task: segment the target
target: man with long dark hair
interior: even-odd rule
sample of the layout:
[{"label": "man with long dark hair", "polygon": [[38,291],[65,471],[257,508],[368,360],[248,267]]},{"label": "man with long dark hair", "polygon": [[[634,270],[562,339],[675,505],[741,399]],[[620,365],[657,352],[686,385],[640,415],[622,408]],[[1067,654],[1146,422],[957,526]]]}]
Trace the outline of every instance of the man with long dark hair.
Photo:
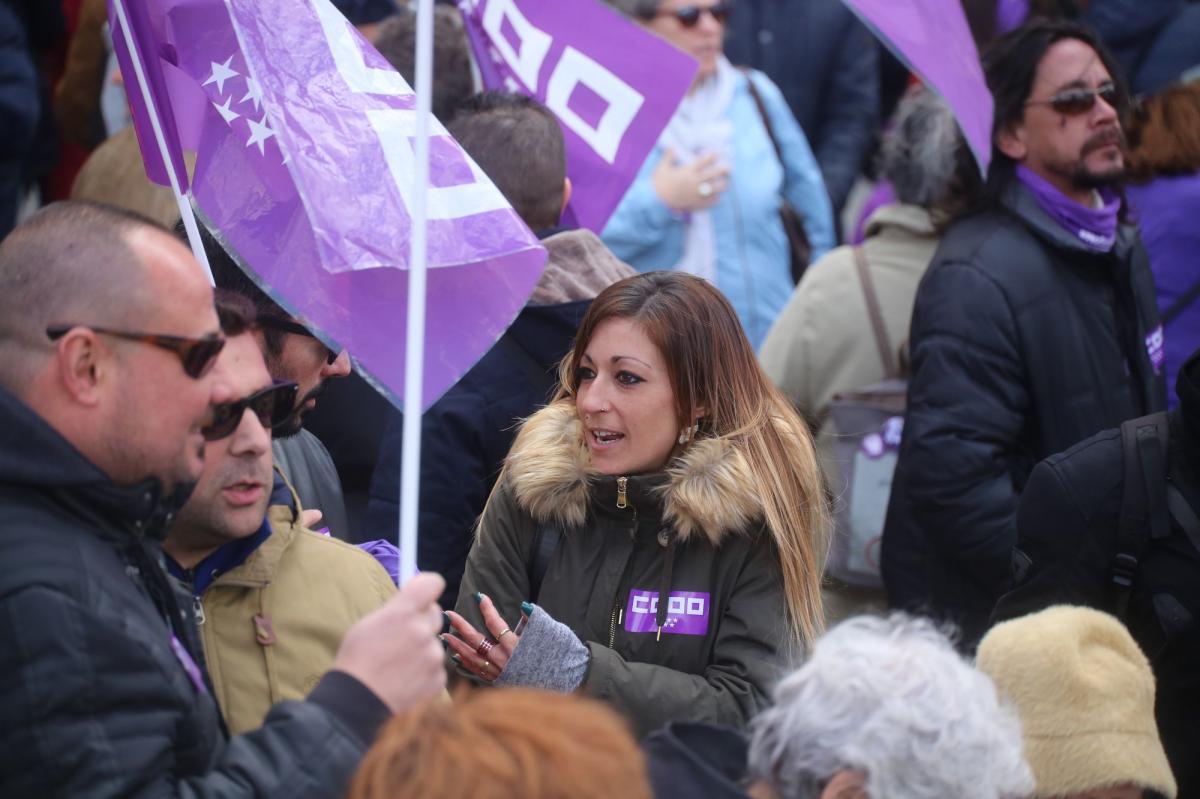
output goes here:
[{"label": "man with long dark hair", "polygon": [[1008,587],[1018,497],[1035,462],[1088,436],[1133,417],[1165,408],[1162,338],[1148,260],[1135,227],[1125,223],[1121,190],[1125,163],[1121,115],[1127,97],[1117,65],[1089,29],[1065,22],[1034,21],[996,40],[983,59],[995,104],[992,163],[984,185],[964,168],[955,214],[917,295],[910,337],[912,370],[904,435],[884,533],[883,570],[890,603],[953,620],[963,626],[965,643],[978,639],[997,597]]}]

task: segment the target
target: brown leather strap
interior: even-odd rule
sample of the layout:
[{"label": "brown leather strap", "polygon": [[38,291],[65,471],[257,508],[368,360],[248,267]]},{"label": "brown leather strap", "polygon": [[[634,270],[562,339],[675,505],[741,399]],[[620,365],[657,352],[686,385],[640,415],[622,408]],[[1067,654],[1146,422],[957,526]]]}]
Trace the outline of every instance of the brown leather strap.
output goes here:
[{"label": "brown leather strap", "polygon": [[853,247],[856,268],[861,285],[879,355],[885,370],[886,377],[890,379],[900,376],[896,367],[896,359],[891,347],[875,288],[870,273],[864,250],[861,244]]}]

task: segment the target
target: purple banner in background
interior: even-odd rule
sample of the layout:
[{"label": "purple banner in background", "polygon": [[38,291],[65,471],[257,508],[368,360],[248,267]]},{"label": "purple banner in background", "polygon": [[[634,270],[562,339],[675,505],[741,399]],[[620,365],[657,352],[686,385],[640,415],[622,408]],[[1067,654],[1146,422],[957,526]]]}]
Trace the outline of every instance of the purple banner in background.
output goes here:
[{"label": "purple banner in background", "polygon": [[[326,0],[149,0],[152,16],[162,20],[161,29],[143,33],[164,38],[141,51],[159,53],[193,81],[202,108],[175,108],[176,119],[194,118],[202,129],[180,133],[199,141],[193,191],[200,218],[278,302],[336,348],[347,348],[361,369],[398,404],[402,398],[411,206],[414,190],[415,101],[410,87]],[[492,346],[522,307],[545,266],[545,252],[491,182],[436,121],[431,119],[428,300],[423,407],[428,407]],[[182,104],[177,94],[159,100],[160,109]]]},{"label": "purple banner in background", "polygon": [[991,158],[991,134],[993,115],[993,101],[984,77],[978,53],[961,3],[944,0],[843,0],[846,4],[906,66],[920,77],[924,84],[938,93],[953,111],[981,170],[985,175]]},{"label": "purple banner in background", "polygon": [[601,232],[691,85],[697,66],[693,59],[596,0],[458,0],[485,87],[528,94],[546,105],[560,121],[567,148],[567,172],[575,190],[563,222]]},{"label": "purple banner in background", "polygon": [[[672,591],[669,595],[667,613],[662,630],[663,634],[707,635],[711,609],[711,595],[707,592]],[[623,629],[632,633],[658,633],[657,615],[659,599],[659,592],[635,589],[630,591],[624,615]]]}]

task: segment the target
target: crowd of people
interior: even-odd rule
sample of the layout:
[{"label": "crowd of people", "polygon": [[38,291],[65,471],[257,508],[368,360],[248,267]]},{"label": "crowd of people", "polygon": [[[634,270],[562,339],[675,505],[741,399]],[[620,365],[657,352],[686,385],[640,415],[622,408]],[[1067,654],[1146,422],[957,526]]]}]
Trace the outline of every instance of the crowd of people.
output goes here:
[{"label": "crowd of people", "polygon": [[[3,796],[567,797],[1118,799],[1200,797],[1200,277],[1194,220],[1200,199],[1200,4],[1183,0],[962,0],[994,103],[991,164],[982,176],[953,108],[896,62],[841,0],[609,0],[613,10],[697,60],[695,81],[603,231],[562,225],[573,189],[559,120],[533,98],[478,87],[468,38],[453,2],[436,7],[434,112],[543,244],[549,263],[523,309],[498,342],[423,415],[417,577],[401,579],[396,541],[403,419],[356,374],[351,357],[284,308],[217,231],[200,228],[213,285],[193,255],[170,193],[146,180],[100,0],[0,3],[0,119],[0,503],[0,792]],[[416,15],[390,0],[339,0],[344,15],[411,83]]]}]

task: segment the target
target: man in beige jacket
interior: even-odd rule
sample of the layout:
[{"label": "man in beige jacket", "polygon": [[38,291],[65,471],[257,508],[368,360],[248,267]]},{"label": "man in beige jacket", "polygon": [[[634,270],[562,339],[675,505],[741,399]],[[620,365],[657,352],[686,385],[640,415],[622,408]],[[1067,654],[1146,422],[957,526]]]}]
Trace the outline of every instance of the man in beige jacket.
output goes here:
[{"label": "man in beige jacket", "polygon": [[218,308],[228,340],[217,364],[242,400],[218,408],[206,433],[204,472],[164,543],[168,570],[190,588],[207,666],[216,699],[232,733],[236,734],[259,727],[270,708],[279,701],[305,697],[332,665],[343,636],[357,620],[385,604],[396,590],[388,574],[369,554],[353,546],[305,529],[308,517],[272,462],[271,427],[290,418],[296,392],[295,384],[273,384],[257,343],[247,328],[239,332],[227,322],[241,300],[247,307],[240,312],[247,319],[253,318],[253,308],[239,296],[218,292]]},{"label": "man in beige jacket", "polygon": [[[759,354],[765,371],[819,432],[818,441],[827,483],[836,496],[841,489],[832,446],[834,434],[827,407],[836,394],[877,383],[888,377],[873,332],[862,283],[857,275],[855,247],[843,246],[832,250],[811,266],[769,332]],[[878,299],[884,329],[891,344],[893,362],[902,363],[901,351],[907,338],[917,288],[940,239],[930,212],[943,198],[954,169],[953,154],[958,133],[952,113],[941,100],[928,90],[918,90],[903,99],[893,127],[883,145],[882,173],[894,189],[898,202],[879,208],[868,220],[862,252]],[[885,608],[883,591],[844,587],[826,592],[827,620],[830,625],[858,612]]]}]

